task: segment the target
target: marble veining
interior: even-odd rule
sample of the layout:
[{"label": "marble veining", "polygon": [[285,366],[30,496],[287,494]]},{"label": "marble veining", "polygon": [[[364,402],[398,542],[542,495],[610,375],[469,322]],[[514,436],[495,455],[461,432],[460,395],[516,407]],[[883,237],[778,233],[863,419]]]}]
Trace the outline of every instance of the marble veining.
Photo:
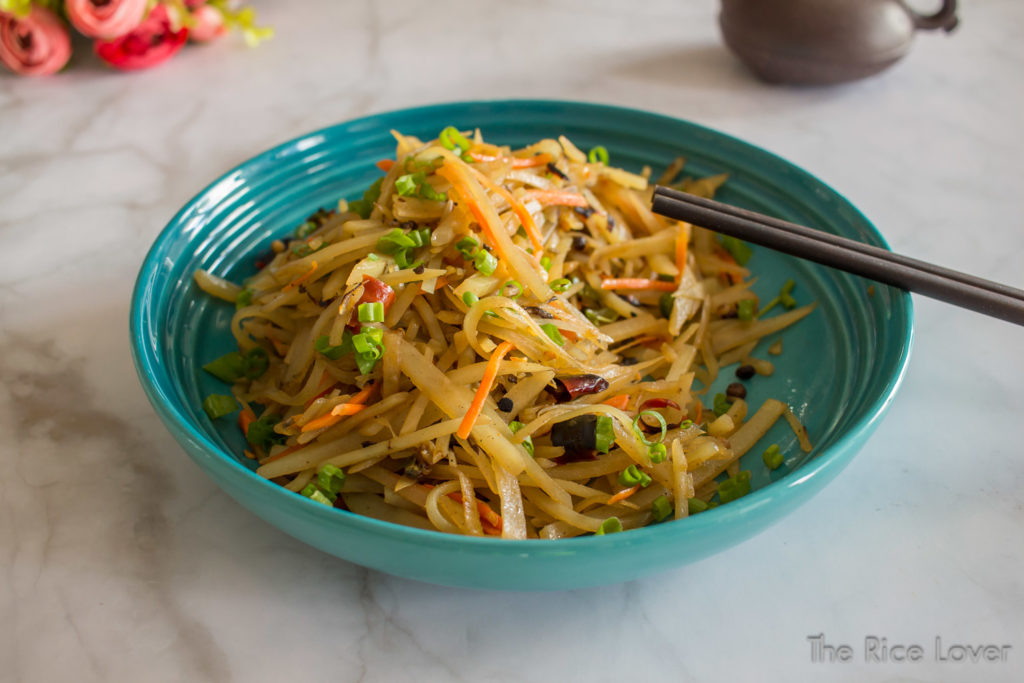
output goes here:
[{"label": "marble veining", "polygon": [[[771,530],[722,554],[667,574],[620,586],[550,594],[504,594],[437,588],[381,575],[321,554],[262,523],[225,496],[188,460],[159,423],[135,379],[128,351],[127,310],[136,270],[157,233],[178,207],[221,172],[259,151],[314,128],[372,112],[445,100],[505,97],[553,97],[624,104],[684,117],[757,143],[800,164],[844,193],[876,223],[898,251],[1024,287],[1022,84],[1024,6],[1015,0],[964,1],[962,27],[952,36],[920,35],[906,60],[876,79],[832,89],[773,88],[754,81],[720,45],[714,1],[477,3],[468,1],[310,2],[256,4],[278,37],[254,51],[230,41],[189,49],[160,69],[137,74],[112,74],[82,52],[73,69],[47,81],[0,76],[0,538],[0,681],[270,681],[293,678],[340,681],[868,680],[1013,681],[1024,679],[1024,467],[1016,428],[1024,411],[1024,330],[927,300],[916,299],[916,346],[909,373],[888,417],[862,453],[824,492]],[[1010,644],[1006,662],[951,662],[935,653],[935,637],[950,645]],[[865,637],[924,647],[923,662],[865,661]],[[828,644],[850,644],[855,655],[849,663],[813,663],[808,637],[821,634]]]}]

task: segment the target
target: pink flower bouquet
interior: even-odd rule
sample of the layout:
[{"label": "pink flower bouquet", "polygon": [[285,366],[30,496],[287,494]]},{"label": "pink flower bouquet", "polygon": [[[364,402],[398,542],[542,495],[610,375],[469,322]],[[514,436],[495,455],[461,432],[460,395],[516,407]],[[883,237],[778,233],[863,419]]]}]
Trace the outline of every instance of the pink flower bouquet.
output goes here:
[{"label": "pink flower bouquet", "polygon": [[148,68],[166,61],[180,50],[189,39],[196,42],[209,42],[237,28],[251,46],[272,35],[272,29],[256,26],[253,9],[247,7],[239,8],[229,0],[0,0],[0,63],[17,74],[35,76],[52,74],[63,68],[72,56],[70,28],[93,40],[94,51],[106,63],[122,71]]}]

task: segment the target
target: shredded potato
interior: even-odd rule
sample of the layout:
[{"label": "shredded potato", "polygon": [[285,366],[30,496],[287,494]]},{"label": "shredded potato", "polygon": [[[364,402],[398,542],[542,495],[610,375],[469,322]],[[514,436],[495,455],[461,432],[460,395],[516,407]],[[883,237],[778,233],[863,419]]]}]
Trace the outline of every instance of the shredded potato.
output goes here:
[{"label": "shredded potato", "polygon": [[[583,152],[564,136],[514,150],[450,128],[427,142],[395,132],[396,154],[380,181],[361,200],[339,201],[336,210],[314,212],[255,275],[239,285],[199,270],[194,279],[204,292],[237,305],[230,325],[240,350],[205,366],[231,387],[244,409],[238,419],[259,474],[315,501],[394,523],[455,534],[522,539],[568,538],[687,518],[715,495],[722,477],[739,474],[739,461],[780,417],[786,417],[804,451],[811,449],[806,430],[788,405],[770,399],[748,418],[746,400],[701,397],[724,368],[741,361],[768,375],[772,364],[750,357],[767,334],[778,351],[778,333],[812,312],[813,304],[761,318],[749,314],[760,303],[749,271],[707,230],[654,215],[649,208],[651,168],[639,175],[611,166],[603,148]],[[683,178],[676,186],[709,197],[727,178]],[[660,178],[673,183],[686,163],[678,158]]]}]

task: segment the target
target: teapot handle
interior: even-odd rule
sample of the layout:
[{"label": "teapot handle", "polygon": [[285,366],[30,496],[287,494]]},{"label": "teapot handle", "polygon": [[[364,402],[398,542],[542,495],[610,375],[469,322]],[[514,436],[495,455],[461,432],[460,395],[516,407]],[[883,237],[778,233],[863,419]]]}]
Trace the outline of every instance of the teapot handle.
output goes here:
[{"label": "teapot handle", "polygon": [[959,18],[957,15],[957,0],[943,0],[941,8],[932,14],[928,15],[917,12],[911,8],[907,7],[916,28],[925,30],[942,29],[947,32],[950,32],[956,28],[959,22]]}]

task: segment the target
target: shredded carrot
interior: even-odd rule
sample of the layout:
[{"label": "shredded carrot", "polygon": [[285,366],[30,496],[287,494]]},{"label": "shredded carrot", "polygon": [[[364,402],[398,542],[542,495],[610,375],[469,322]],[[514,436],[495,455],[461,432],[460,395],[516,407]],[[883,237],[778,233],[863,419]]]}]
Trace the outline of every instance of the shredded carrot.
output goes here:
[{"label": "shredded carrot", "polygon": [[390,159],[383,159],[377,162],[376,161],[376,165],[381,171],[388,172],[394,165],[396,160]]},{"label": "shredded carrot", "polygon": [[628,404],[630,398],[628,394],[621,394],[608,399],[602,402],[604,405],[608,405],[616,408],[620,410],[625,410]]},{"label": "shredded carrot", "polygon": [[687,242],[689,229],[688,224],[679,224],[675,248],[675,259],[678,272],[678,277],[677,281],[681,281],[685,269],[687,256],[688,246]]},{"label": "shredded carrot", "polygon": [[[503,524],[502,517],[491,509],[484,501],[477,499],[476,501],[478,513],[482,523],[488,525],[497,530],[500,534]],[[446,495],[450,498],[461,504],[464,500],[461,492],[453,492]]]},{"label": "shredded carrot", "polygon": [[501,536],[502,532],[501,528],[494,527],[486,522],[481,522],[482,529],[485,534],[492,536]]},{"label": "shredded carrot", "polygon": [[670,282],[643,278],[610,278],[602,280],[601,288],[607,290],[621,289],[634,290],[650,290],[672,292],[676,290],[677,286],[674,282]]},{"label": "shredded carrot", "polygon": [[532,216],[518,200],[514,198],[510,192],[500,185],[494,182],[484,174],[470,166],[472,171],[480,182],[488,189],[502,197],[509,205],[520,221],[534,250],[534,257],[539,260],[542,256],[543,244],[540,233]]},{"label": "shredded carrot", "polygon": [[370,382],[358,392],[348,399],[347,403],[353,403],[360,404],[365,403],[367,399],[371,396],[376,387],[376,382]]},{"label": "shredded carrot", "polygon": [[535,189],[525,191],[522,196],[526,200],[534,199],[542,204],[581,207],[588,207],[587,199],[581,194],[562,190],[545,190]]},{"label": "shredded carrot", "polygon": [[314,274],[318,268],[318,262],[313,261],[309,269],[303,274],[293,280],[282,288],[282,291],[288,291],[292,288],[301,284]]},{"label": "shredded carrot", "polygon": [[493,386],[501,360],[514,348],[512,343],[505,341],[500,344],[492,354],[488,361],[478,389],[467,412],[456,433],[459,438],[467,439],[482,409],[488,395]]},{"label": "shredded carrot", "polygon": [[247,435],[249,427],[256,419],[255,415],[250,408],[246,408],[241,411],[238,417],[238,424],[244,436]]},{"label": "shredded carrot", "polygon": [[355,403],[347,402],[335,406],[330,413],[333,416],[341,417],[354,415],[368,407],[361,403]]},{"label": "shredded carrot", "polygon": [[273,337],[268,334],[268,338],[274,347],[276,352],[283,358],[287,353],[288,349],[287,345]]},{"label": "shredded carrot", "polygon": [[302,426],[301,431],[304,433],[310,431],[326,428],[332,426],[341,421],[343,415],[334,415],[332,410],[332,413],[325,414],[306,423]]},{"label": "shredded carrot", "polygon": [[277,454],[266,459],[260,462],[261,465],[269,463],[277,460],[283,458],[283,457],[299,450],[305,446],[303,445],[297,445],[286,449]]},{"label": "shredded carrot", "polygon": [[316,395],[304,404],[304,409],[308,409],[316,400],[325,396],[333,390],[338,384],[337,380],[332,376],[326,373],[321,380],[320,387],[322,390]]},{"label": "shredded carrot", "polygon": [[606,503],[607,505],[611,505],[620,502],[629,498],[639,490],[640,486],[639,484],[622,490],[610,497]]},{"label": "shredded carrot", "polygon": [[477,152],[469,152],[470,156],[474,161],[481,162],[489,162],[501,160],[508,164],[511,168],[527,168],[545,165],[553,160],[549,154],[540,154],[529,157],[510,157],[485,155]]}]

